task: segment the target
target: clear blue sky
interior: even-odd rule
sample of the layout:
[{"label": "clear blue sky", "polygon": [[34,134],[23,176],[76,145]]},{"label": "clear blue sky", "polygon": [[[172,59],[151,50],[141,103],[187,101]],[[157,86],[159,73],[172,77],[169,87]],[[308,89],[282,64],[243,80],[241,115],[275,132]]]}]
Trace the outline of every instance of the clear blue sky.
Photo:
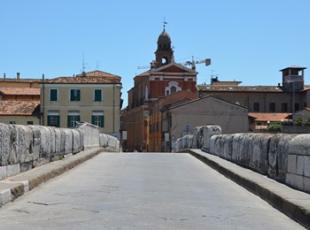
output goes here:
[{"label": "clear blue sky", "polygon": [[[82,69],[82,57],[84,52],[86,66],[86,70],[99,69],[122,76],[123,82],[123,98],[127,101],[127,90],[132,87],[134,75],[142,71],[137,69],[137,66],[148,65],[154,58],[157,38],[162,30],[162,22],[165,17],[168,22],[167,30],[171,37],[175,51],[175,57],[177,62],[189,61],[193,55],[197,59],[212,58],[212,66],[206,67],[202,65],[198,65],[199,77],[198,83],[209,82],[211,74],[217,74],[221,80],[241,80],[244,85],[261,85],[270,84],[275,85],[282,80],[278,70],[289,65],[297,65],[310,67],[310,0],[304,0],[193,0],[189,1],[175,0],[160,0],[152,1],[132,0],[128,1],[86,0],[2,0],[0,4],[0,74],[5,73],[9,76],[15,76],[16,72],[21,72],[21,76],[39,78],[43,72],[48,78],[79,73]],[[306,74],[306,82],[310,83],[310,70]]]}]

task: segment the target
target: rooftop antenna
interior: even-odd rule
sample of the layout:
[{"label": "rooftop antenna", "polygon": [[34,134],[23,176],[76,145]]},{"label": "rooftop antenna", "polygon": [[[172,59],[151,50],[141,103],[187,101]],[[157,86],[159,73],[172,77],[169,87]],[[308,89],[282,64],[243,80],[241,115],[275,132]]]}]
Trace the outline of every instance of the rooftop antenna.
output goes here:
[{"label": "rooftop antenna", "polygon": [[82,55],[82,76],[86,76],[86,67],[84,53]]}]

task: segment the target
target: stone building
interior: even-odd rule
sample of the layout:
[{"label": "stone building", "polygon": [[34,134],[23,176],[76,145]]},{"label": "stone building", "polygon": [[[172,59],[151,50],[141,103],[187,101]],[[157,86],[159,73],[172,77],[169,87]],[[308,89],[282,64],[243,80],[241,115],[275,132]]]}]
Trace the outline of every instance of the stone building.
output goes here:
[{"label": "stone building", "polygon": [[167,147],[167,143],[169,140],[170,136],[167,129],[168,128],[166,120],[167,116],[165,112],[169,107],[174,106],[197,99],[197,94],[190,91],[180,91],[170,95],[160,98],[152,103],[150,107],[149,130],[150,139],[149,146],[149,152],[157,152],[166,151],[166,149],[170,149],[170,147]]},{"label": "stone building", "polygon": [[71,128],[76,126],[77,122],[87,122],[96,125],[100,127],[100,131],[108,134],[119,135],[120,122],[121,94],[121,77],[101,71],[96,70],[69,77],[62,77],[46,80],[41,85],[41,106],[42,122],[44,125],[60,127],[67,127]]},{"label": "stone building", "polygon": [[163,134],[169,135],[165,144],[165,151],[170,151],[177,138],[181,137],[187,134],[192,134],[195,127],[209,125],[220,125],[223,133],[229,133],[248,132],[249,128],[248,113],[248,109],[242,106],[219,99],[211,96],[206,97],[193,100],[167,108],[163,117],[163,123],[165,128],[162,130]]},{"label": "stone building", "polygon": [[186,90],[196,94],[196,80],[197,72],[193,69],[180,64],[176,63],[174,57],[174,52],[172,48],[170,35],[164,30],[159,36],[157,42],[157,48],[155,52],[155,60],[151,62],[150,69],[134,77],[134,87],[128,91],[128,106],[122,112],[122,125],[121,130],[127,134],[127,140],[123,140],[123,145],[124,149],[129,151],[138,150],[148,151],[150,143],[150,139],[149,124],[151,104],[155,101],[162,97]]},{"label": "stone building", "polygon": [[282,74],[282,85],[274,86],[244,86],[238,85],[242,82],[232,81],[219,81],[218,78],[213,78],[210,85],[198,85],[199,97],[213,96],[235,104],[238,104],[248,108],[249,112],[260,113],[293,113],[302,109],[310,105],[310,86],[304,84],[304,70],[307,68],[301,67],[289,67],[281,70]]}]

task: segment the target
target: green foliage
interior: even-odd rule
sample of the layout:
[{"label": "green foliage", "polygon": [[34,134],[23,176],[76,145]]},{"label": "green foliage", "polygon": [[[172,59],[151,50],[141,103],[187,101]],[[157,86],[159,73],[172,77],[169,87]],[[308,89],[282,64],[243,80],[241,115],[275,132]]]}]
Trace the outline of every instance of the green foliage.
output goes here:
[{"label": "green foliage", "polygon": [[297,117],[295,120],[295,125],[298,126],[302,126],[303,120],[301,117]]},{"label": "green foliage", "polygon": [[268,131],[271,132],[281,132],[281,127],[282,127],[280,122],[272,122],[274,123],[270,123],[268,127]]}]

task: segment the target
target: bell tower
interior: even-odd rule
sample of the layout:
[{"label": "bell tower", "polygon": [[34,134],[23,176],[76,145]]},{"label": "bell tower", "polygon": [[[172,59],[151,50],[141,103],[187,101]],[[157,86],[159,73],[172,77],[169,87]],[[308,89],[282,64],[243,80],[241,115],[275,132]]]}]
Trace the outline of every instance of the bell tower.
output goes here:
[{"label": "bell tower", "polygon": [[164,25],[162,33],[159,36],[157,42],[157,49],[155,53],[156,59],[154,65],[155,68],[174,62],[173,50],[171,46],[171,40],[169,35],[165,30],[165,25],[168,23],[164,22]]}]

